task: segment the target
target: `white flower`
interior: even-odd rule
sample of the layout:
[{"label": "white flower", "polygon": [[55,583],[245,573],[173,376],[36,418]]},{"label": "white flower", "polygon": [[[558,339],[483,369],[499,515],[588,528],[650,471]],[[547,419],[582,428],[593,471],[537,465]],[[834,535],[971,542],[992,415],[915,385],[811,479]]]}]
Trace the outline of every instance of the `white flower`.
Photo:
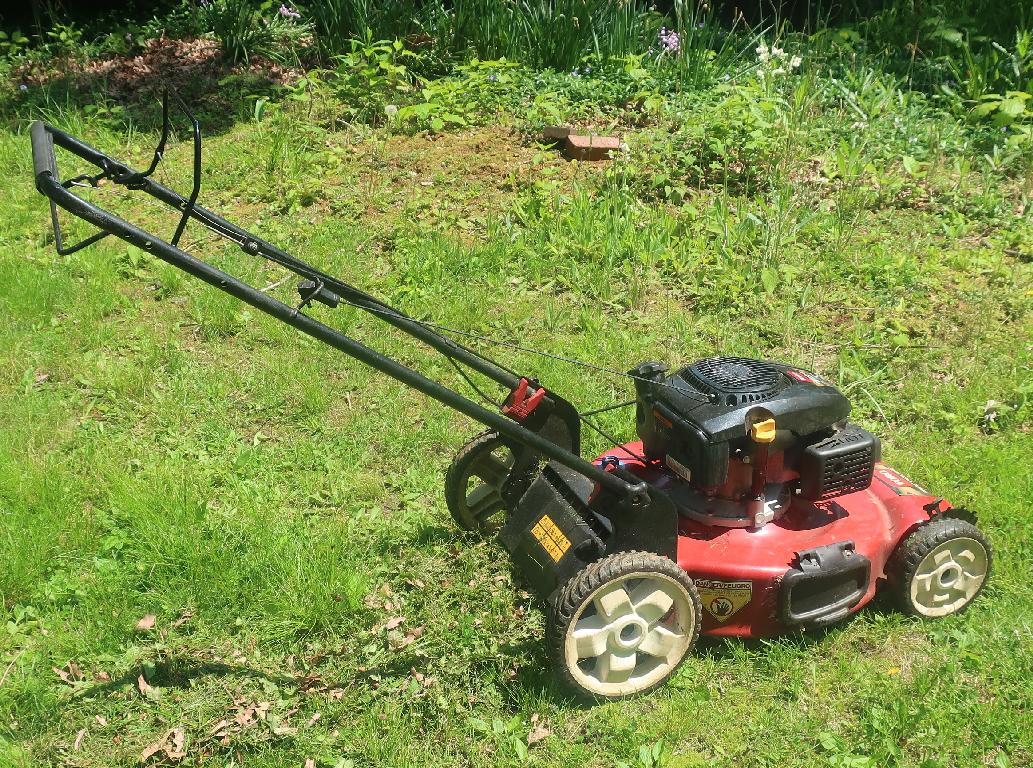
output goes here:
[{"label": "white flower", "polygon": [[785,69],[781,67],[778,67],[772,71],[772,74],[776,76],[780,75],[785,73]]},{"label": "white flower", "polygon": [[799,56],[793,56],[789,63],[790,69],[795,69],[799,67],[802,63],[802,58]]},{"label": "white flower", "polygon": [[761,68],[757,68],[756,73],[758,78],[763,80],[765,76],[765,71]]},{"label": "white flower", "polygon": [[391,104],[387,104],[384,109],[386,116],[393,119],[397,115],[399,110],[398,106]]},{"label": "white flower", "polygon": [[763,57],[767,56],[768,52],[768,48],[765,43],[762,42],[756,49],[756,54],[757,52],[758,57]]},{"label": "white flower", "polygon": [[783,57],[785,53],[783,49],[773,46],[771,50],[771,56],[778,58]]}]

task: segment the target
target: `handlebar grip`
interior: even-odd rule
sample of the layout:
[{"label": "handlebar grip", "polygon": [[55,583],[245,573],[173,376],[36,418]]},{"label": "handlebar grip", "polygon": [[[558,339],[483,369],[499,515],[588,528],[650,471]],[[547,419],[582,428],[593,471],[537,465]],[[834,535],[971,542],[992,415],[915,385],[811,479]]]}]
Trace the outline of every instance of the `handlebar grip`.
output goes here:
[{"label": "handlebar grip", "polygon": [[38,120],[30,125],[30,133],[35,177],[39,177],[43,173],[49,173],[56,181],[58,177],[53,138],[46,125]]}]

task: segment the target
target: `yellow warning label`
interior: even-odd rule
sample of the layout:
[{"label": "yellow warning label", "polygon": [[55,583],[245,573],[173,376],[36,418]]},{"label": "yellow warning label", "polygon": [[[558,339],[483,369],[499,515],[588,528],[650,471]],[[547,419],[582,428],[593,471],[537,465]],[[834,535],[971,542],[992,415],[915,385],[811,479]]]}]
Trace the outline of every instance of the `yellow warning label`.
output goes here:
[{"label": "yellow warning label", "polygon": [[548,515],[544,515],[532,528],[531,532],[554,561],[558,563],[571,545],[570,541],[555,524]]},{"label": "yellow warning label", "polygon": [[735,581],[731,582],[702,579],[698,579],[694,581],[703,606],[715,619],[723,623],[751,601],[752,597],[752,581]]}]

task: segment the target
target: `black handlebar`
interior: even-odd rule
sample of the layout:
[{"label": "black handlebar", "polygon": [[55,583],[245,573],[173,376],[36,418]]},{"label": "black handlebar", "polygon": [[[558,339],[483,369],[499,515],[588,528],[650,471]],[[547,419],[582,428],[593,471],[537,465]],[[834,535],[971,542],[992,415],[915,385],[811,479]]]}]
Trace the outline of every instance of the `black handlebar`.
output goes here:
[{"label": "black handlebar", "polygon": [[[557,415],[571,426],[570,450],[499,413],[494,412],[324,324],[279,301],[179,248],[177,243],[190,219],[239,243],[246,252],[271,259],[303,277],[320,281],[324,278],[335,299],[345,296],[350,304],[392,324],[448,356],[512,389],[520,378],[444,335],[439,334],[356,288],[323,273],[195,203],[201,186],[201,143],[199,123],[177,96],[180,105],[192,123],[194,144],[194,183],[188,199],[149,178],[162,158],[169,129],[167,92],[163,99],[163,131],[151,165],[145,172],[138,172],[67,133],[42,122],[34,122],[30,128],[36,188],[50,200],[57,250],[61,253],[70,253],[111,234],[144,250],[215,287],[341,351],[493,429],[510,440],[523,445],[599,483],[603,488],[637,505],[649,502],[648,484],[620,468],[610,473],[579,456],[577,412],[567,401],[550,392],[546,399]],[[94,187],[103,177],[148,194],[181,213],[181,219],[169,243],[74,194],[69,188],[84,181]],[[57,213],[58,206],[100,230],[74,246],[64,249]],[[83,175],[61,182],[55,155],[55,144],[100,168],[96,176]]]},{"label": "black handlebar", "polygon": [[57,169],[54,148],[53,134],[47,130],[47,126],[40,122],[33,122],[30,129],[34,170],[34,174],[37,178],[42,174],[47,173],[57,179]]}]

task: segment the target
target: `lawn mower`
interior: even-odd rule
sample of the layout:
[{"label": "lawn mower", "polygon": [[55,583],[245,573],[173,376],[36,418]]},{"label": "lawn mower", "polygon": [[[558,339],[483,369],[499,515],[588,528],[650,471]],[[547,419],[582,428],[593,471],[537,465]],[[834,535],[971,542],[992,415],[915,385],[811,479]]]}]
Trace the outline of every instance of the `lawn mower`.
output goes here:
[{"label": "lawn mower", "polygon": [[[881,462],[880,439],[849,420],[850,402],[828,379],[799,367],[740,357],[709,357],[671,371],[662,363],[646,362],[624,372],[555,355],[547,357],[626,377],[633,390],[637,440],[618,444],[591,460],[581,457],[581,425],[598,428],[589,417],[531,375],[518,373],[470,346],[485,337],[416,319],[225,220],[197,203],[201,185],[201,131],[178,95],[174,104],[187,115],[193,134],[193,186],[185,197],[152,178],[170,136],[170,96],[164,94],[162,133],[148,169],[139,172],[48,123],[31,124],[35,187],[50,200],[56,250],[66,255],[112,234],[486,426],[461,449],[445,475],[445,503],[460,529],[495,540],[509,553],[515,572],[542,601],[547,615],[546,644],[558,677],[573,693],[590,699],[615,699],[650,691],[667,681],[701,635],[754,638],[826,627],[855,614],[883,586],[906,614],[935,619],[963,611],[984,587],[991,568],[991,547],[970,513],[935,496]],[[353,339],[305,312],[312,304],[359,309],[393,326],[446,357],[490,408]],[[298,278],[296,303],[285,303],[178,247],[190,222],[228,239],[248,254],[280,265]],[[178,214],[178,223],[167,241],[111,213],[76,191],[104,185],[149,196]],[[63,242],[59,208],[98,230],[73,246]],[[60,179],[55,147],[86,161],[96,171]],[[482,390],[488,381],[499,393],[494,400]]]}]

